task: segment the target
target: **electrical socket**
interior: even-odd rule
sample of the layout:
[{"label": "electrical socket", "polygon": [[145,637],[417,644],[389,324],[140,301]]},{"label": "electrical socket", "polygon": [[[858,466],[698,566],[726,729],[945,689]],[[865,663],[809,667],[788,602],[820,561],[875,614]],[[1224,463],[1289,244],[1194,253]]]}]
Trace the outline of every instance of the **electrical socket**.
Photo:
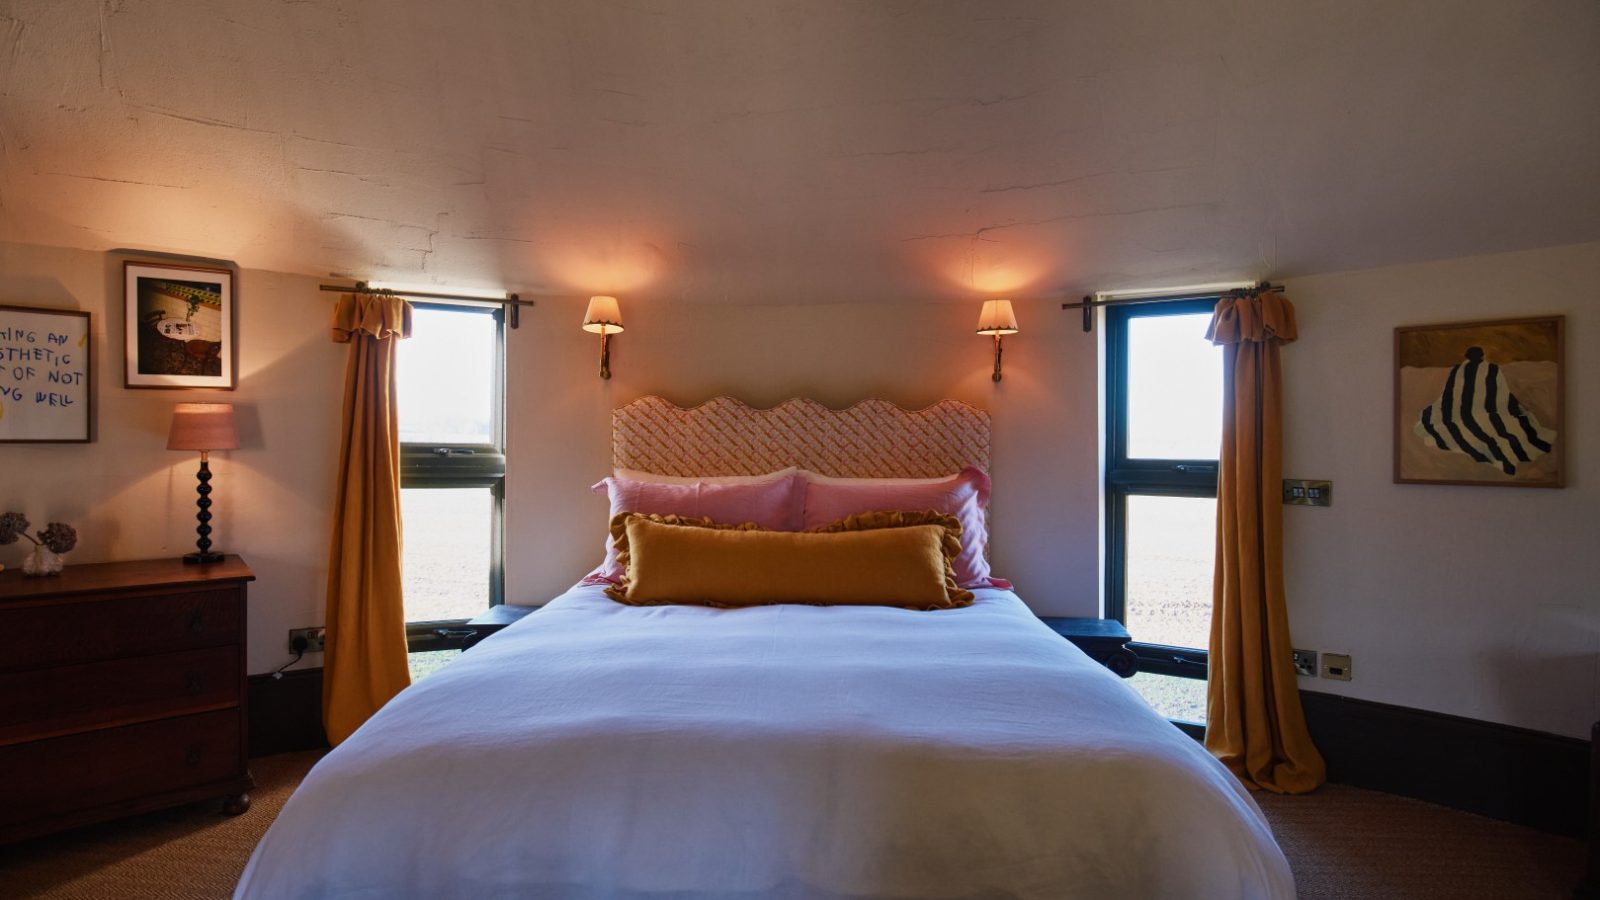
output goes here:
[{"label": "electrical socket", "polygon": [[303,639],[307,642],[303,652],[323,652],[325,648],[325,627],[314,627],[310,628],[289,629],[289,652],[296,652],[296,639]]},{"label": "electrical socket", "polygon": [[1318,651],[1295,649],[1291,651],[1294,667],[1298,675],[1316,677],[1318,673]]},{"label": "electrical socket", "polygon": [[1350,655],[1325,652],[1322,654],[1321,677],[1328,679],[1347,681],[1352,680],[1352,660]]}]

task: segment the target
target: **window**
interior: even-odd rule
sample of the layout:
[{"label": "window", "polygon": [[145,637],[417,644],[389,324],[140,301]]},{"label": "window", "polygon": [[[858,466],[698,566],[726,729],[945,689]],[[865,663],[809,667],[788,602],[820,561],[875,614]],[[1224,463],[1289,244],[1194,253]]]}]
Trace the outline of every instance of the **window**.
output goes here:
[{"label": "window", "polygon": [[501,309],[415,303],[412,336],[398,344],[396,373],[401,447],[401,509],[404,532],[404,599],[415,678],[420,660],[439,661],[428,653],[459,648],[459,639],[438,636],[437,629],[466,621],[503,600],[504,366],[504,323]]},{"label": "window", "polygon": [[1222,417],[1222,366],[1220,350],[1204,338],[1216,298],[1112,306],[1107,309],[1107,585],[1106,614],[1128,626],[1142,671],[1132,682],[1158,710],[1174,719],[1203,720],[1214,559],[1217,469]]}]

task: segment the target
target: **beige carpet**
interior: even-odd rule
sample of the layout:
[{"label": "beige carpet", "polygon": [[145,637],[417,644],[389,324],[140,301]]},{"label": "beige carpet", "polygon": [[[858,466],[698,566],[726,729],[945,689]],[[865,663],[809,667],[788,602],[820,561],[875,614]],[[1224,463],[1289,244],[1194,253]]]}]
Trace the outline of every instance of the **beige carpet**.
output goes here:
[{"label": "beige carpet", "polygon": [[[1295,871],[1301,897],[1311,900],[1446,898],[1453,900],[1513,900],[1517,898],[1568,898],[1583,868],[1583,843],[1402,798],[1334,785],[1304,797],[1258,796]],[[250,811],[232,820],[219,815],[215,804],[203,804],[144,816],[0,848],[0,898],[153,900],[210,900],[228,897],[255,843],[318,754],[302,753],[256,759],[251,767],[258,783]]]}]

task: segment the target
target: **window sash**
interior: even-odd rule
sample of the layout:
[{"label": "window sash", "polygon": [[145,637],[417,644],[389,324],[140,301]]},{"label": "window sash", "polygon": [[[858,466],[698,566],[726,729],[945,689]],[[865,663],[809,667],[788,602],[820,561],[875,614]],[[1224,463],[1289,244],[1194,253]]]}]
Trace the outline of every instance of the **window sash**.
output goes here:
[{"label": "window sash", "polygon": [[[1130,458],[1127,453],[1129,417],[1130,320],[1137,318],[1212,312],[1218,297],[1106,307],[1106,468],[1105,472],[1106,570],[1105,616],[1126,623],[1127,497],[1134,495],[1189,497],[1216,497],[1217,459],[1174,459]],[[1208,650],[1141,642],[1136,638],[1128,646],[1139,657],[1141,671],[1204,680],[1208,671]]]},{"label": "window sash", "polygon": [[[493,443],[402,442],[400,449],[401,489],[442,489],[489,488],[492,497],[490,533],[489,608],[504,603],[504,482],[506,467],[504,444],[506,345],[504,309],[417,302],[414,306],[459,314],[493,316],[495,323],[495,364],[493,376],[494,395],[491,402]],[[438,634],[439,630],[458,630],[469,618],[406,623],[408,652],[460,649],[467,634]]]}]

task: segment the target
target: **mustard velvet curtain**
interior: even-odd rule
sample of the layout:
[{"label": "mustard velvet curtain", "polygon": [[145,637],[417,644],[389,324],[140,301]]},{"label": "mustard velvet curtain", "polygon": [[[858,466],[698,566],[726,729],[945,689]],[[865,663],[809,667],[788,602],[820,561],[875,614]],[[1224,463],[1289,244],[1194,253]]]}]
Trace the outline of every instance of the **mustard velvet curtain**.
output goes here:
[{"label": "mustard velvet curtain", "polygon": [[330,742],[337,746],[389,699],[410,684],[402,590],[399,442],[395,382],[396,341],[410,336],[412,306],[392,294],[343,295],[336,303],[332,340],[350,345],[344,392],[342,431],[327,593],[323,707],[324,723]]},{"label": "mustard velvet curtain", "polygon": [[1293,306],[1282,294],[1264,292],[1251,296],[1220,299],[1206,337],[1222,347],[1224,362],[1223,436],[1218,469],[1218,525],[1208,680],[1206,747],[1247,785],[1281,793],[1303,793],[1324,782],[1325,766],[1306,729],[1292,662],[1283,573],[1281,480],[1282,476],[1282,385],[1280,346],[1297,338]]}]

